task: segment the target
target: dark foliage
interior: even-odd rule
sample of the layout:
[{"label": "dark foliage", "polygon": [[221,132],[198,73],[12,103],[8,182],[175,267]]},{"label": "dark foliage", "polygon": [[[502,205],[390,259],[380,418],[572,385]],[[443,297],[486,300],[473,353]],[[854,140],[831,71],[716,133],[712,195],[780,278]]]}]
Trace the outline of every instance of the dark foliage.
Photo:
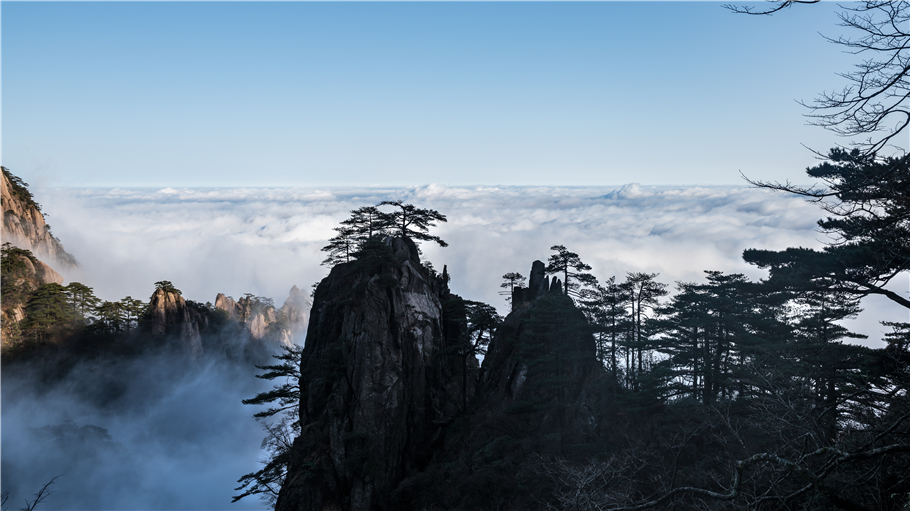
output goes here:
[{"label": "dark foliage", "polygon": [[[254,418],[261,423],[267,434],[262,443],[262,448],[267,452],[262,460],[263,466],[260,470],[246,474],[239,479],[240,486],[234,489],[243,493],[232,497],[232,503],[250,495],[260,495],[267,503],[274,504],[281,486],[285,479],[290,461],[293,439],[300,434],[299,412],[300,390],[300,362],[303,348],[296,345],[292,347],[283,347],[283,353],[272,357],[281,363],[269,365],[257,365],[256,367],[264,371],[258,378],[268,380],[283,379],[282,383],[276,384],[271,390],[258,394],[252,398],[243,400],[243,404],[252,405],[271,405],[268,409],[255,413]],[[264,420],[277,416],[277,420],[272,422]]]},{"label": "dark foliage", "polygon": [[832,240],[822,251],[802,248],[790,248],[783,251],[746,250],[743,256],[746,261],[771,271],[771,282],[801,283],[806,286],[835,286],[838,291],[861,297],[873,294],[882,295],[910,310],[910,300],[886,288],[887,284],[898,275],[910,269],[910,161],[908,157],[880,160],[854,150],[849,152],[834,148],[829,154],[829,160],[806,171],[809,175],[823,180],[828,186],[823,190],[800,190],[803,194],[816,198],[830,216],[819,221],[819,226]]}]

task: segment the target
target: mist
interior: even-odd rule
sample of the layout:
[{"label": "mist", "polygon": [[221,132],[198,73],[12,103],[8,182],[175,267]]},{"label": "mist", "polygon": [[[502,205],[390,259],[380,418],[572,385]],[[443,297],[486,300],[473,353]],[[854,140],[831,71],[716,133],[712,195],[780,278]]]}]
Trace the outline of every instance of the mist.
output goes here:
[{"label": "mist", "polygon": [[[660,187],[631,184],[620,187],[584,188],[530,187],[449,187],[438,185],[394,188],[48,189],[38,191],[55,234],[80,263],[79,271],[65,276],[91,286],[101,299],[148,298],[158,280],[170,280],[189,300],[212,302],[219,291],[237,297],[247,292],[273,298],[279,307],[293,284],[305,290],[328,273],[321,248],[350,210],[385,200],[399,200],[440,211],[449,219],[433,231],[451,246],[422,245],[424,256],[439,270],[448,267],[453,293],[490,303],[507,313],[499,276],[514,270],[526,275],[533,259],[546,260],[553,244],[562,244],[580,255],[600,280],[630,272],[656,272],[661,282],[703,281],[705,270],[740,272],[755,280],[767,274],[741,261],[745,248],[823,247],[824,236],[815,229],[821,211],[797,197],[744,187]],[[254,496],[231,505],[238,477],[258,469],[264,431],[251,417],[256,410],[240,403],[271,385],[255,378],[253,364],[215,355],[195,362],[176,355],[161,354],[128,361],[81,361],[63,378],[48,381],[27,365],[4,370],[2,390],[2,486],[11,495],[8,505],[19,506],[53,476],[60,475],[42,509],[265,509]],[[881,320],[904,320],[907,312],[887,300],[864,300],[861,318],[847,322],[850,328],[869,335],[868,346],[881,346]]]},{"label": "mist", "polygon": [[[305,290],[328,274],[321,248],[350,210],[385,200],[400,200],[440,211],[449,219],[433,231],[449,243],[447,248],[423,243],[424,254],[440,272],[444,264],[452,276],[451,289],[464,297],[491,303],[507,313],[505,297],[500,294],[501,275],[515,270],[526,276],[533,259],[547,260],[552,245],[563,244],[593,267],[592,273],[602,281],[614,275],[621,281],[627,272],[655,272],[661,282],[703,282],[705,270],[743,273],[751,279],[765,278],[766,272],[742,262],[741,253],[748,248],[779,250],[789,247],[821,248],[826,238],[815,229],[822,210],[796,196],[741,186],[642,186],[634,183],[618,187],[533,187],[499,186],[450,187],[436,184],[406,187],[106,189],[41,189],[54,232],[81,264],[80,273],[65,276],[92,286],[103,299],[148,298],[158,280],[170,280],[191,300],[211,302],[219,292],[236,297],[246,293],[273,298],[280,307],[293,284]],[[867,345],[881,346],[881,320],[905,321],[906,312],[886,299],[873,296],[863,301],[865,312],[847,326],[870,336]],[[891,288],[906,293],[907,282],[903,278]]]},{"label": "mist", "polygon": [[250,364],[213,355],[197,362],[176,354],[157,354],[129,360],[83,360],[61,379],[43,380],[38,366],[18,365],[4,369],[2,391],[2,489],[9,492],[8,508],[19,509],[50,479],[60,476],[48,490],[54,491],[37,509],[108,509],[112,510],[155,509],[219,509],[246,510],[266,508],[255,496],[230,504],[239,477],[259,469],[260,443],[266,434],[251,416],[259,409],[240,403],[268,386],[254,377],[256,369]]}]

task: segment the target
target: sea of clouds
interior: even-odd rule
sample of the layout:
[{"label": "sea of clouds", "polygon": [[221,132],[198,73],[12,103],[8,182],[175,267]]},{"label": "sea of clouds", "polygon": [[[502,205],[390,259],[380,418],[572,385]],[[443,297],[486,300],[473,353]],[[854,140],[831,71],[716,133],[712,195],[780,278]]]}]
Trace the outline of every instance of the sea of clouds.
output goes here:
[{"label": "sea of clouds", "polygon": [[[145,189],[53,189],[36,191],[56,235],[80,263],[80,271],[66,277],[92,286],[98,296],[113,301],[128,296],[147,299],[158,280],[170,280],[189,299],[212,302],[219,291],[237,297],[247,292],[272,298],[280,306],[293,284],[305,290],[328,273],[321,249],[351,209],[395,199],[440,211],[449,219],[433,231],[451,244],[446,248],[423,243],[424,254],[438,270],[447,265],[454,293],[494,304],[505,314],[507,305],[499,287],[503,273],[517,271],[527,275],[533,259],[546,260],[554,243],[578,253],[600,280],[630,272],[656,272],[661,282],[703,281],[705,269],[743,273],[756,280],[766,273],[741,261],[745,248],[822,247],[825,237],[815,230],[820,210],[799,198],[746,187],[657,187],[632,184],[620,187],[584,188],[524,187],[451,187],[431,185],[413,187]],[[239,403],[271,385],[254,377],[255,368],[215,357],[198,362],[163,356],[113,364],[82,361],[65,380],[46,386],[27,367],[3,373],[2,485],[16,508],[55,475],[60,475],[44,509],[264,509],[255,497],[230,505],[238,477],[257,469],[263,430],[250,416],[256,411]],[[907,312],[885,300],[864,300],[865,312],[848,326],[871,337],[866,344],[880,346],[881,320],[906,320]],[[893,288],[906,293],[905,278]]]},{"label": "sea of clouds", "polygon": [[[743,273],[755,280],[767,273],[744,263],[740,257],[745,248],[822,247],[826,236],[815,229],[822,212],[799,197],[741,186],[638,186],[569,188],[500,186],[452,187],[432,184],[407,187],[119,189],[43,189],[44,205],[54,232],[81,264],[81,274],[67,276],[93,287],[99,296],[113,301],[128,295],[146,300],[158,280],[169,280],[190,299],[212,303],[219,292],[236,297],[246,293],[270,297],[280,306],[293,284],[305,290],[329,273],[320,250],[334,233],[332,229],[355,208],[388,200],[400,200],[443,213],[449,219],[433,231],[451,245],[445,248],[424,242],[423,251],[439,271],[445,264],[452,276],[451,290],[467,298],[488,302],[507,312],[500,286],[502,274],[516,270],[526,276],[534,259],[547,260],[552,245],[561,244],[580,255],[600,280],[637,271],[660,273],[659,280],[672,285],[678,281],[702,281],[706,270]],[[849,326],[878,340],[881,336],[880,320],[906,321],[906,311],[874,297],[863,302],[867,311]],[[906,293],[906,280],[894,283],[895,289]]]}]

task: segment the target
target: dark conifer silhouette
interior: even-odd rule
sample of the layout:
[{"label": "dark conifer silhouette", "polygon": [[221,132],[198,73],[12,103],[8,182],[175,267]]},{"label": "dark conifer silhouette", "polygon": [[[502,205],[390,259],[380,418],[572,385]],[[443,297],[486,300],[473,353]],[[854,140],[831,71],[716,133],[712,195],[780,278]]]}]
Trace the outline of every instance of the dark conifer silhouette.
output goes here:
[{"label": "dark conifer silhouette", "polygon": [[555,245],[550,248],[557,252],[549,257],[547,266],[545,270],[547,274],[555,274],[563,277],[564,295],[578,297],[582,286],[591,286],[596,285],[596,279],[592,274],[588,273],[592,268],[581,260],[578,254],[570,251],[563,245]]}]

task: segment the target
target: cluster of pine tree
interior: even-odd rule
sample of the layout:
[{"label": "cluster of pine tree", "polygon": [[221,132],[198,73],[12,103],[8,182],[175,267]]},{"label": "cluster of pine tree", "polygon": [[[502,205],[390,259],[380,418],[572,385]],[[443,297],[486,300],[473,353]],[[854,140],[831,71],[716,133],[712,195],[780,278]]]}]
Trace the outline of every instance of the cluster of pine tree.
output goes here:
[{"label": "cluster of pine tree", "polygon": [[[435,210],[418,208],[411,204],[406,204],[400,201],[383,201],[374,206],[367,206],[351,211],[351,217],[343,221],[334,229],[338,234],[329,240],[329,244],[321,249],[329,254],[322,264],[332,266],[336,264],[350,262],[356,258],[356,254],[363,249],[367,242],[393,235],[417,241],[432,241],[444,247],[448,244],[438,236],[429,234],[428,230],[437,222],[447,222],[446,217]],[[383,205],[392,207],[392,211],[382,211]]]},{"label": "cluster of pine tree", "polygon": [[[807,172],[826,181],[822,206],[830,216],[817,222],[833,241],[821,250],[791,248],[783,251],[745,250],[745,261],[769,270],[768,278],[753,282],[741,274],[707,270],[704,282],[678,282],[674,293],[652,273],[627,273],[623,281],[613,277],[599,283],[578,255],[557,244],[545,272],[562,279],[564,293],[583,311],[597,343],[597,357],[612,381],[612,423],[591,446],[551,451],[524,477],[539,488],[538,499],[557,509],[906,509],[910,495],[910,331],[910,322],[883,322],[885,348],[869,348],[853,341],[867,337],[843,327],[843,321],[857,316],[863,296],[880,295],[910,309],[906,296],[889,288],[889,282],[910,270],[910,211],[907,200],[910,182],[907,157],[878,159],[860,152],[834,149],[826,162]],[[519,273],[504,274],[502,288],[512,288],[525,280]],[[529,352],[529,362],[548,359]]]},{"label": "cluster of pine tree", "polygon": [[128,296],[116,301],[103,300],[95,295],[93,288],[78,282],[73,282],[65,286],[54,282],[37,285],[28,278],[25,260],[30,260],[33,264],[37,261],[31,252],[5,243],[0,251],[0,264],[2,268],[2,294],[4,311],[10,312],[19,307],[24,308],[24,319],[9,321],[9,338],[3,346],[3,356],[7,359],[15,359],[18,355],[39,349],[43,346],[55,344],[75,336],[102,337],[121,334],[128,334],[135,329],[148,304],[143,301]]}]

